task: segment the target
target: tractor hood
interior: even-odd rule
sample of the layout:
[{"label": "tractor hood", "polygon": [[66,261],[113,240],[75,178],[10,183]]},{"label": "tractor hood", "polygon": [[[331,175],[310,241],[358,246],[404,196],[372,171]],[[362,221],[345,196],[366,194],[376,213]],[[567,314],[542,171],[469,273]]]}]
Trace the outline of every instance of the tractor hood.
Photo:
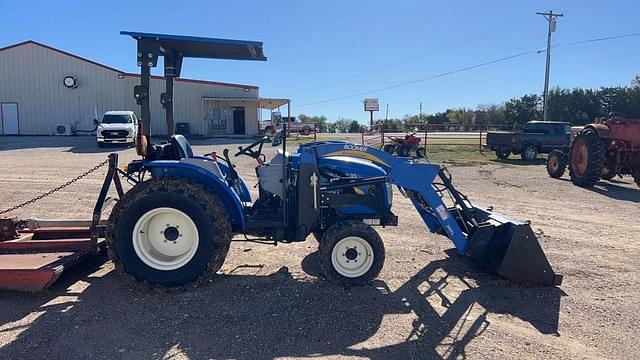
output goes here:
[{"label": "tractor hood", "polygon": [[321,169],[340,174],[343,176],[352,177],[369,177],[386,176],[387,174],[385,170],[379,166],[372,163],[366,160],[345,156],[331,156],[327,157],[319,158],[319,166]]}]

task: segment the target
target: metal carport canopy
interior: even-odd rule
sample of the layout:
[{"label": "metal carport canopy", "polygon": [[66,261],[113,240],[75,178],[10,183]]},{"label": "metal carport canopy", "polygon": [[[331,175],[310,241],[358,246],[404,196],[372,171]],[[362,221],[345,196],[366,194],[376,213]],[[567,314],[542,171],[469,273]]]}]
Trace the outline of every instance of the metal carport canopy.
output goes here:
[{"label": "metal carport canopy", "polygon": [[121,31],[120,34],[130,36],[137,40],[147,40],[160,42],[160,46],[163,51],[179,53],[182,57],[203,58],[212,58],[238,60],[252,60],[265,61],[268,59],[263,55],[263,42],[213,38],[147,33],[139,32]]},{"label": "metal carport canopy", "polygon": [[265,108],[263,109],[273,110],[290,103],[290,99],[280,98],[242,98],[220,97],[202,97],[202,100],[209,101],[217,101],[240,102],[253,102],[257,103],[259,108]]}]

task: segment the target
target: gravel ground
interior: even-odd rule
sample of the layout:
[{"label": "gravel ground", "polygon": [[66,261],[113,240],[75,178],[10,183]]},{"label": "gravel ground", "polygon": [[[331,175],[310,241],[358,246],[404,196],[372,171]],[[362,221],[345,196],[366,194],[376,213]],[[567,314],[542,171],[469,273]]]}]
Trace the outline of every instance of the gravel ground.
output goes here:
[{"label": "gravel ground", "polygon": [[[396,192],[394,210],[400,217],[400,226],[379,230],[387,248],[387,260],[379,279],[370,286],[344,289],[321,279],[315,257],[316,241],[276,246],[234,243],[221,272],[209,284],[181,293],[156,292],[141,288],[113,270],[113,265],[104,259],[91,260],[66,273],[50,290],[33,294],[0,291],[0,359],[121,359],[298,358],[302,357],[359,358],[580,359],[627,359],[640,352],[637,336],[640,331],[639,276],[640,260],[640,191],[629,178],[599,183],[593,190],[574,187],[568,179],[549,179],[542,163],[523,166],[497,164],[450,167],[456,186],[477,203],[494,206],[496,210],[522,220],[529,220],[556,271],[565,276],[562,287],[520,287],[482,271],[474,263],[453,253],[451,241],[428,232],[409,201]],[[48,190],[100,162],[109,152],[118,151],[122,163],[136,157],[133,149],[112,148],[98,149],[92,138],[0,137],[0,208],[4,208]],[[17,217],[66,218],[88,218],[105,172],[101,171],[42,201],[14,213]],[[238,169],[250,186],[256,183],[253,159],[237,157]],[[194,141],[196,154],[237,146]],[[267,147],[268,159],[275,151]]]}]

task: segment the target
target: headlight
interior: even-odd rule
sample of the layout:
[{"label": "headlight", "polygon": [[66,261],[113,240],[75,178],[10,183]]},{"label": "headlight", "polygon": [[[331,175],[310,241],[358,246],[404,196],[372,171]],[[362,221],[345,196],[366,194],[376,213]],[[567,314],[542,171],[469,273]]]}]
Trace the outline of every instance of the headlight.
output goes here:
[{"label": "headlight", "polygon": [[389,206],[391,206],[393,202],[393,185],[389,183],[386,183],[387,193],[387,202]]}]

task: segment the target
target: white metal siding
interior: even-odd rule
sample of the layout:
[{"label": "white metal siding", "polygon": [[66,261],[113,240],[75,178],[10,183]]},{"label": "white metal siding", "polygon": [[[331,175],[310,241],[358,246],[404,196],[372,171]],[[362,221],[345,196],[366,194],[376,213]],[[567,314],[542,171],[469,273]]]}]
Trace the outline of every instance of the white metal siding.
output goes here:
[{"label": "white metal siding", "polygon": [[[96,110],[99,118],[106,110],[134,110],[139,116],[139,108],[133,97],[133,86],[139,83],[139,77],[128,75],[123,78],[118,77],[119,72],[61,53],[34,43],[27,43],[0,51],[0,102],[17,102],[19,108],[20,130],[21,135],[52,135],[57,123],[71,123],[78,129],[91,129]],[[239,97],[258,98],[258,89],[240,87],[180,81],[175,82],[174,122],[189,122],[192,134],[200,134],[203,120],[201,97]],[[166,134],[164,111],[159,101],[160,95],[164,88],[164,79],[151,79],[150,99],[151,99],[152,134]],[[256,106],[246,108],[246,127],[248,135],[257,133],[258,111]],[[76,76],[79,87],[72,89],[66,88],[63,84],[63,77]]]}]

